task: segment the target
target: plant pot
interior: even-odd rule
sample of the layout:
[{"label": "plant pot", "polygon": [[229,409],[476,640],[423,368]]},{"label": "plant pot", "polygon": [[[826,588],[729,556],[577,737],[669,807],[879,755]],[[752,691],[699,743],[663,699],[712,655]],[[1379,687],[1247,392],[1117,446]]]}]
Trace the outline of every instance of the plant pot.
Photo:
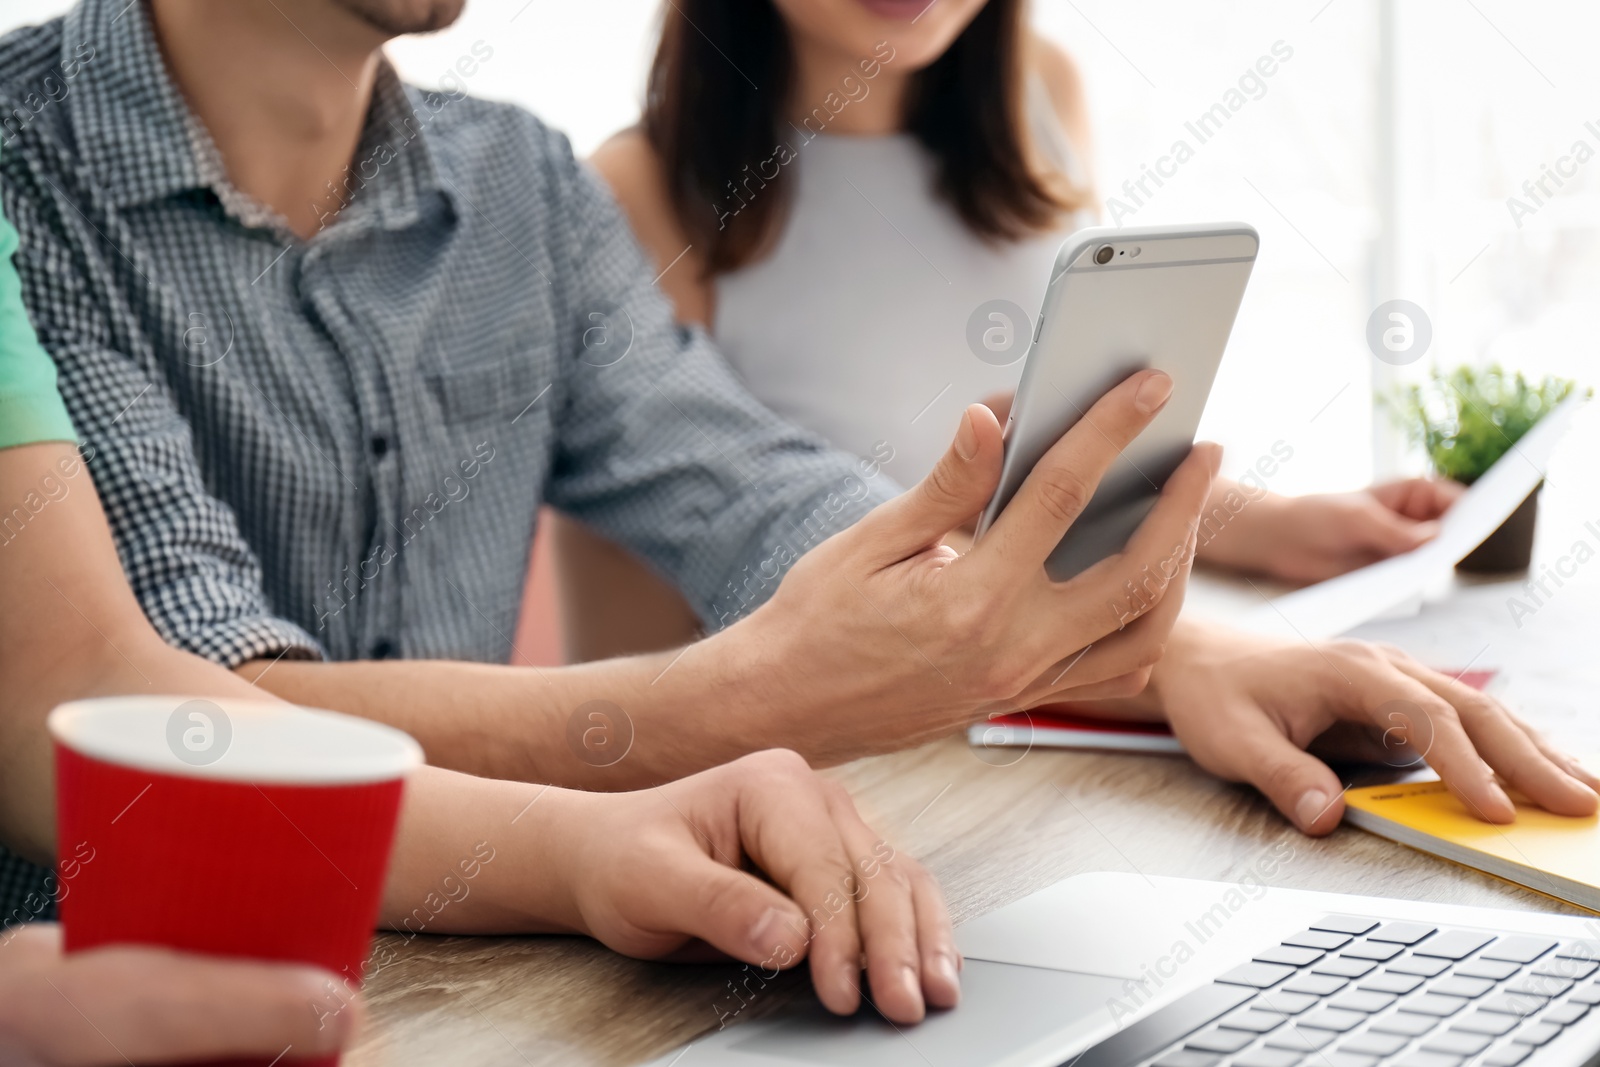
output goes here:
[{"label": "plant pot", "polygon": [[1473,574],[1506,574],[1526,571],[1530,566],[1536,528],[1538,494],[1543,485],[1542,480],[1502,524],[1476,548],[1456,564],[1456,571]]}]

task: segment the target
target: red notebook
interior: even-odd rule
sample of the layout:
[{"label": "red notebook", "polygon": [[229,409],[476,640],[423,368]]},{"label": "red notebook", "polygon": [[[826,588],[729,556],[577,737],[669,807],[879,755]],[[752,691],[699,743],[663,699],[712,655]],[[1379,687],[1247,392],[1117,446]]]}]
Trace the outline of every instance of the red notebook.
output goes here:
[{"label": "red notebook", "polygon": [[[1074,710],[1072,705],[1064,704],[1050,708],[998,716],[969,727],[969,745],[980,748],[1034,747],[1180,754],[1183,746],[1165,723],[1113,720]],[[1452,672],[1459,680],[1478,690],[1485,689],[1498,672],[1490,669]]]}]

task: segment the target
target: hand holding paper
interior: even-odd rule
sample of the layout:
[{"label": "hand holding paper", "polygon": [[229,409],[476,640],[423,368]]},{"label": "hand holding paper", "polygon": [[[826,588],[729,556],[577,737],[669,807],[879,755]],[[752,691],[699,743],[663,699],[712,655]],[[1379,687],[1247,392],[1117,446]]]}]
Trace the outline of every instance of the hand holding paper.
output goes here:
[{"label": "hand holding paper", "polygon": [[1313,640],[1338,636],[1423,593],[1425,589],[1486,539],[1542,481],[1553,450],[1587,399],[1575,394],[1548,414],[1462,495],[1440,519],[1437,536],[1414,550],[1276,598],[1248,613],[1238,624],[1252,632]]}]

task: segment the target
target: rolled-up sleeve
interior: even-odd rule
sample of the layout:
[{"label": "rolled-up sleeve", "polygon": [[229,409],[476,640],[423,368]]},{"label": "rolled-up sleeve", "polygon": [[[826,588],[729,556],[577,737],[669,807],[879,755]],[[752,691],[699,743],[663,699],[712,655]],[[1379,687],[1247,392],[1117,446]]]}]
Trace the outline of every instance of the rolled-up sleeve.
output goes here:
[{"label": "rolled-up sleeve", "polygon": [[679,326],[623,216],[599,178],[572,159],[563,137],[547,134],[559,142],[546,156],[565,171],[551,183],[562,190],[570,243],[566,251],[570,268],[555,280],[564,306],[562,395],[559,399],[559,447],[548,496],[552,504],[634,550],[681,588],[709,629],[726,625],[769,597],[794,559],[899,491],[876,462],[831,449],[820,438],[779,418],[746,391],[703,331]]},{"label": "rolled-up sleeve", "polygon": [[40,342],[58,364],[60,388],[115,537],[124,571],[152,625],[168,643],[230,667],[261,657],[319,658],[323,650],[305,630],[275,615],[265,599],[259,562],[240,534],[232,511],[208,491],[195,458],[190,426],[175,407],[163,378],[140,355],[132,330],[115,328],[111,310],[95,306],[80,273],[92,258],[76,252],[106,239],[52,182],[38,179],[16,156],[0,162],[0,203],[21,236],[15,259],[25,304]]}]

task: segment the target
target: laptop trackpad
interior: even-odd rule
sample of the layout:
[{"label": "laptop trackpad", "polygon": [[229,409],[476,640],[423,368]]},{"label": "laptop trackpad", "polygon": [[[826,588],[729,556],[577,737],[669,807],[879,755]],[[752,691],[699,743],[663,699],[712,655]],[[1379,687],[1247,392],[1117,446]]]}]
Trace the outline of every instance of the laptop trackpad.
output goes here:
[{"label": "laptop trackpad", "polygon": [[1111,1021],[1108,1004],[1123,991],[1124,981],[1101,976],[968,959],[962,973],[962,1002],[957,1010],[931,1014],[920,1024],[895,1028],[868,1006],[851,1018],[834,1017],[819,1006],[728,1046],[729,1051],[769,1056],[786,1063],[870,1067],[959,1067],[993,1062],[1059,1031],[1063,1044]]}]

